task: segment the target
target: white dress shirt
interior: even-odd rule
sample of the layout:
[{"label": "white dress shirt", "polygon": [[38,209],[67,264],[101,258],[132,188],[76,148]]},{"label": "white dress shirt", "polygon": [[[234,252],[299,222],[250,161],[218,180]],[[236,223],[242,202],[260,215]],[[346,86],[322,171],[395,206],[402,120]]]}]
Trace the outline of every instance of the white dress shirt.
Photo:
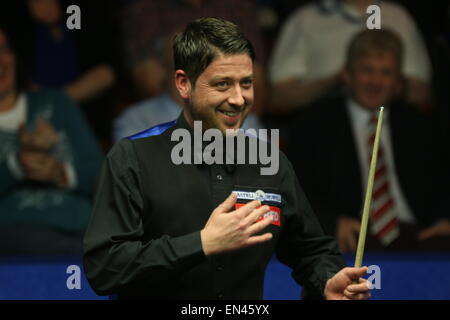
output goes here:
[{"label": "white dress shirt", "polygon": [[[367,28],[366,23],[367,16],[362,14],[360,19],[350,19],[346,16],[350,15],[351,9],[346,7],[342,2],[338,7],[327,12],[322,12],[318,5],[314,3],[303,6],[290,15],[283,27],[277,40],[269,67],[270,82],[275,83],[293,78],[298,78],[307,82],[330,76],[340,71],[345,63],[348,45],[354,36],[359,32]],[[406,76],[426,81],[430,80],[431,66],[425,44],[418,28],[408,12],[401,5],[388,1],[374,2],[381,7],[381,28],[392,30],[398,34],[404,45],[405,53],[404,57],[403,72]]]},{"label": "white dress shirt", "polygon": [[[9,133],[16,133],[22,124],[26,123],[28,106],[27,101],[26,94],[22,93],[16,99],[15,106],[10,110],[0,113],[0,130]],[[4,150],[7,152],[6,161],[9,169],[16,178],[17,179],[24,179],[24,173],[20,164],[17,158],[16,150]],[[64,167],[67,179],[67,183],[64,187],[71,189],[74,189],[77,185],[77,179],[76,172],[73,166],[70,162],[63,162]]]}]

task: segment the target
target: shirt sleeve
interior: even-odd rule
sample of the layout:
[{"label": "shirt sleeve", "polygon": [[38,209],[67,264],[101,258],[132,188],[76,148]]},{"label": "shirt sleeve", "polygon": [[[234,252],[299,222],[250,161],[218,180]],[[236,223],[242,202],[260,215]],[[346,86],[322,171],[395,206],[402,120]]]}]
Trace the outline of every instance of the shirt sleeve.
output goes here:
[{"label": "shirt sleeve", "polygon": [[115,145],[106,158],[102,168],[97,187],[91,220],[84,237],[84,265],[86,275],[93,289],[99,294],[117,294],[123,291],[132,291],[133,286],[137,284],[141,286],[143,282],[149,286],[166,282],[206,259],[201,246],[200,231],[177,237],[163,235],[158,238],[149,239],[148,234],[144,234],[144,227],[142,217],[142,213],[145,208],[142,192],[143,188],[138,165],[132,143],[129,139],[124,139]]},{"label": "shirt sleeve", "polygon": [[132,106],[127,110],[122,113],[119,117],[114,120],[113,125],[113,137],[115,143],[122,139],[126,137],[134,134],[152,126],[152,124],[142,120],[142,115],[137,108]]},{"label": "shirt sleeve", "polygon": [[307,290],[309,297],[323,298],[326,281],[336,274],[338,271],[346,266],[344,261],[338,249],[336,241],[332,237],[324,235],[321,227],[309,204],[309,203],[303,191],[296,178],[295,174],[289,161],[284,155],[281,155],[282,165],[285,169],[282,184],[282,192],[285,202],[283,210],[286,218],[285,227],[280,237],[280,240],[277,245],[276,252],[278,259],[293,269],[292,275],[295,280]]}]

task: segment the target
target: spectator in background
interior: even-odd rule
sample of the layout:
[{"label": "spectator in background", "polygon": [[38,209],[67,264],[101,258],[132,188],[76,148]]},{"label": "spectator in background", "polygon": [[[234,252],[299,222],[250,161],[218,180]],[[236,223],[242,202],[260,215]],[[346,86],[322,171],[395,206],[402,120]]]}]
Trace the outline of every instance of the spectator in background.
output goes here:
[{"label": "spectator in background", "polygon": [[266,99],[266,83],[264,67],[264,53],[261,36],[257,26],[256,6],[254,0],[231,0],[227,1],[215,0],[170,0],[166,1],[150,0],[136,0],[124,8],[122,18],[124,45],[128,64],[141,97],[146,98],[159,95],[164,91],[166,71],[163,65],[163,51],[165,39],[170,35],[182,30],[187,23],[199,17],[214,16],[229,20],[241,26],[242,30],[255,46],[255,51],[259,53],[254,66],[255,77],[254,82],[256,100],[252,112],[258,115],[262,114]]},{"label": "spectator in background", "polygon": [[419,31],[407,11],[399,5],[388,1],[356,0],[322,0],[302,7],[292,14],[285,24],[275,46],[270,66],[270,81],[273,87],[273,94],[269,103],[271,111],[275,113],[288,113],[293,110],[306,107],[328,93],[336,92],[342,84],[343,80],[342,76],[345,59],[345,53],[350,41],[355,34],[366,27],[366,10],[369,5],[376,4],[381,8],[381,28],[389,28],[397,33],[403,41],[405,49],[403,72],[405,77],[404,86],[400,88],[409,103],[421,107],[425,106],[429,100],[430,64],[426,49]]},{"label": "spectator in background", "polygon": [[[22,0],[18,1],[1,3],[0,14],[5,25],[10,27],[14,35],[14,40],[17,44],[16,54],[21,58],[22,64],[28,71],[29,79],[27,79],[31,89],[46,88],[60,88],[81,107],[96,135],[101,141],[103,146],[107,150],[110,138],[113,103],[117,100],[115,96],[117,91],[110,90],[117,81],[119,71],[118,54],[114,37],[117,38],[119,26],[113,22],[114,16],[115,3],[110,1],[105,2],[82,0]],[[72,14],[66,14],[66,10],[69,5],[77,5],[80,9],[80,16],[81,28],[69,30],[66,25],[67,20]]]},{"label": "spectator in background", "polygon": [[[62,87],[68,96],[77,102],[84,102],[94,98],[114,83],[115,74],[110,62],[107,61],[111,54],[106,52],[109,47],[104,37],[92,34],[96,32],[92,25],[86,26],[85,17],[89,14],[88,8],[81,6],[82,12],[81,17],[84,23],[81,30],[69,30],[66,26],[66,18],[63,13],[61,4],[59,0],[27,0],[26,3],[32,22],[31,34],[26,39],[31,50],[32,82],[36,87]],[[96,37],[98,42],[95,48],[86,48],[83,37],[90,32],[92,37]],[[100,15],[98,25],[103,22]]]},{"label": "spectator in background", "polygon": [[81,238],[87,224],[91,206],[91,194],[96,174],[102,160],[102,155],[88,126],[74,103],[63,93],[57,90],[23,91],[17,84],[17,69],[15,52],[10,46],[5,32],[0,28],[0,221],[0,255],[43,254],[82,254]]},{"label": "spectator in background", "polygon": [[384,118],[374,183],[368,238],[366,244],[366,250],[450,250],[450,217],[447,198],[450,193],[447,144],[431,119],[394,97],[399,85],[404,58],[401,40],[395,33],[387,30],[366,30],[356,35],[350,44],[343,76],[348,92],[344,96],[323,101],[306,112],[296,124],[296,130],[290,146],[290,157],[307,196],[327,233],[336,236],[341,250],[345,252],[355,252],[360,225],[360,219],[366,187],[376,122],[376,114],[380,106],[385,106]]},{"label": "spectator in background", "polygon": [[[114,121],[113,128],[113,140],[116,142],[123,138],[157,125],[177,119],[183,109],[183,102],[179,95],[172,75],[174,67],[173,64],[173,51],[171,47],[172,39],[171,35],[164,40],[163,47],[163,56],[161,63],[164,79],[163,92],[156,96],[148,98],[128,108]],[[256,115],[250,113],[246,119],[242,128],[245,130],[251,128],[258,130],[264,128]],[[146,78],[151,78],[152,74],[149,70],[145,69],[148,73]],[[259,137],[264,140],[267,140],[267,137]]]}]

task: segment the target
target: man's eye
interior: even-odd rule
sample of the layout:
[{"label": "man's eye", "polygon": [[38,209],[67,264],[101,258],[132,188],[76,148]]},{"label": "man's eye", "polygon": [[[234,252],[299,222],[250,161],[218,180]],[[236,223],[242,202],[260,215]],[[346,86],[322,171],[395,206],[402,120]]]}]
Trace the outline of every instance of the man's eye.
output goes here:
[{"label": "man's eye", "polygon": [[247,80],[242,81],[242,86],[247,87],[251,87],[253,83],[253,80],[249,79]]},{"label": "man's eye", "polygon": [[229,85],[228,84],[226,81],[223,81],[216,83],[216,87],[221,88],[225,88]]}]

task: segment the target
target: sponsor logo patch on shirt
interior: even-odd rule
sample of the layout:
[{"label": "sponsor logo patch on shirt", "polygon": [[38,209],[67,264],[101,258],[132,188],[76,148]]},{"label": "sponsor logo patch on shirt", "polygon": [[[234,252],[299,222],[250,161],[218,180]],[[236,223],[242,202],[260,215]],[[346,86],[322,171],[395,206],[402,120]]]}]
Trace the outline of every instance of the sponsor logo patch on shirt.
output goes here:
[{"label": "sponsor logo patch on shirt", "polygon": [[[256,221],[261,221],[262,219],[270,217],[270,216],[273,217],[273,221],[270,223],[273,225],[279,226],[281,225],[280,212],[281,214],[280,208],[279,208],[275,206],[269,206],[270,210],[270,211],[267,212]],[[245,205],[245,203],[237,203],[236,202],[235,207],[236,210]]]},{"label": "sponsor logo patch on shirt", "polygon": [[256,221],[259,221],[270,216],[274,217],[273,218],[272,225],[281,226],[281,211],[279,206],[281,205],[282,199],[280,194],[272,193],[267,193],[262,190],[257,190],[254,192],[250,191],[232,190],[237,196],[237,202],[234,209],[238,209],[243,206],[248,202],[255,200],[259,200],[262,203],[268,203],[270,210]]},{"label": "sponsor logo patch on shirt", "polygon": [[267,202],[281,203],[281,195],[273,193],[266,193],[262,190],[258,190],[254,192],[245,191],[233,190],[232,192],[236,194],[237,196],[237,200],[258,200],[262,202],[266,201]]}]

